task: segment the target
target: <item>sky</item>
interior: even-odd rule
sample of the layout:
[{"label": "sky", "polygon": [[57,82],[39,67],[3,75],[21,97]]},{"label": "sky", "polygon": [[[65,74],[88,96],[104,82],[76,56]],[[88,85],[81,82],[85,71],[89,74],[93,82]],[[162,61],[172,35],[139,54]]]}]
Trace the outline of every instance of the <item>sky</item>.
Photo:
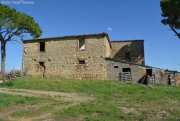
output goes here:
[{"label": "sky", "polygon": [[[108,33],[111,40],[144,40],[145,54],[145,64],[151,66],[160,68],[180,71],[180,41],[169,28],[161,23],[161,11],[160,4],[159,0],[0,0],[1,3],[4,2],[9,6],[26,13],[33,17],[38,24],[39,24],[43,31],[42,37],[62,36],[67,35],[85,34],[98,33],[104,32]],[[21,68],[22,64],[22,42],[9,42],[7,46],[7,70],[17,69]]]}]

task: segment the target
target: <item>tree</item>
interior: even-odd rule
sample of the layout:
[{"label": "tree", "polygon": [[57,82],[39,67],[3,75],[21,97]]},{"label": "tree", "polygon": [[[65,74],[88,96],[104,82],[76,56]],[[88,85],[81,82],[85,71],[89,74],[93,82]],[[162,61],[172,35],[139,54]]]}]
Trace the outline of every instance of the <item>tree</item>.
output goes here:
[{"label": "tree", "polygon": [[22,12],[19,12],[14,9],[2,4],[0,4],[0,33],[1,51],[1,70],[3,78],[3,82],[5,82],[5,77],[6,59],[6,44],[14,39],[18,39],[20,37],[25,34],[28,34],[33,37],[37,37],[41,36],[42,32],[42,31],[39,25],[34,21],[33,17],[30,16]]},{"label": "tree", "polygon": [[162,16],[163,18],[161,22],[165,25],[168,25],[178,38],[180,39],[180,32],[177,30],[180,30],[180,0],[161,0],[160,3],[161,8],[162,12]]}]

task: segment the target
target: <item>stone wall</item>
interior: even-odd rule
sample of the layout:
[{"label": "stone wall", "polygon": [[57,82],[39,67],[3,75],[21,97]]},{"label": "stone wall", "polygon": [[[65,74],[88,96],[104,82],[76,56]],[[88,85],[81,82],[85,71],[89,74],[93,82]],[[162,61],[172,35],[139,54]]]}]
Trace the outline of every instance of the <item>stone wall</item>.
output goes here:
[{"label": "stone wall", "polygon": [[145,71],[147,70],[151,70],[152,72],[152,76],[155,75],[155,83],[166,83],[163,79],[163,75],[162,77],[163,74],[161,69],[157,68],[150,67],[141,65],[139,65],[139,68],[143,69],[143,75],[147,75],[149,74]]},{"label": "stone wall", "polygon": [[152,74],[155,74],[155,83],[166,83],[163,79],[162,74],[162,70],[160,69],[152,68]]},{"label": "stone wall", "polygon": [[[162,78],[164,82],[168,83],[168,77],[170,73],[171,73],[173,72],[163,71],[162,72]],[[180,86],[180,72],[176,72],[175,75],[175,81],[178,86]]]},{"label": "stone wall", "polygon": [[[54,76],[63,78],[80,79],[96,79],[98,80],[107,79],[106,71],[105,62],[104,58],[110,56],[110,47],[106,47],[109,46],[107,39],[103,36],[91,36],[89,37],[84,37],[85,41],[85,50],[79,50],[78,47],[79,38],[77,37],[73,37],[50,39],[34,41],[28,41],[24,42],[23,63],[23,70],[24,70],[26,74],[36,76],[43,76],[43,74],[46,76]],[[41,41],[45,42],[45,52],[40,52],[39,47],[39,42],[43,42]],[[85,64],[79,64],[79,60],[85,60]],[[44,62],[45,67],[41,67],[40,62]]]},{"label": "stone wall", "polygon": [[145,72],[144,73],[144,69],[137,65],[124,63],[111,61],[109,60],[106,61],[107,74],[108,80],[119,80],[119,73],[121,73],[124,67],[125,68],[129,68],[131,69],[132,79],[133,82],[139,82],[137,81],[143,77]]},{"label": "stone wall", "polygon": [[[145,65],[144,52],[144,41],[142,40],[137,40],[133,41],[112,41],[111,43],[112,47],[112,51],[111,58],[118,61],[128,62],[136,64],[140,64]],[[131,57],[128,57],[129,56]]]},{"label": "stone wall", "polygon": [[176,73],[175,77],[176,85],[180,86],[180,73]]},{"label": "stone wall", "polygon": [[[139,40],[137,41],[120,41],[116,42],[116,41],[110,43],[108,35],[104,33],[100,34],[86,35],[68,36],[51,38],[37,39],[28,41],[24,41],[23,64],[23,68],[24,72],[28,75],[37,76],[53,76],[62,78],[79,79],[87,79],[106,80],[104,79],[113,80],[118,80],[119,73],[122,72],[122,68],[131,68],[133,79],[135,81],[139,80],[145,74],[144,70],[140,68],[140,66],[134,64],[144,64],[144,41]],[[79,50],[79,40],[83,40],[81,39],[85,40],[85,50]],[[40,51],[40,42],[45,42],[45,52]],[[109,61],[105,60],[108,58],[118,62]],[[121,63],[119,62],[123,62],[134,63],[130,64]],[[127,53],[129,53],[129,59],[127,59]],[[118,68],[114,68],[117,64]]]},{"label": "stone wall", "polygon": [[[172,72],[167,72],[163,70],[158,68],[148,67],[140,65],[132,64],[128,63],[116,62],[111,60],[107,60],[106,63],[107,75],[107,79],[110,80],[121,80],[119,79],[119,75],[122,71],[123,73],[123,68],[130,68],[132,77],[132,81],[136,83],[136,82],[140,82],[140,84],[144,76],[144,75],[148,74],[146,72],[146,69],[148,69],[152,70],[152,75],[155,74],[155,83],[166,84],[168,84],[168,75]],[[175,76],[175,80],[177,85],[180,86],[180,73],[176,73]]]}]

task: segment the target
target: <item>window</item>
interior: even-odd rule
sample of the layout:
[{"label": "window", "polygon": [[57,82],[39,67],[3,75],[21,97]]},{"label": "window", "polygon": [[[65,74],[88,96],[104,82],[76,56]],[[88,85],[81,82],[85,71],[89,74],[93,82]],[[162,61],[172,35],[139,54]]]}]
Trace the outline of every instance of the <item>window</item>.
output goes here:
[{"label": "window", "polygon": [[79,63],[80,65],[84,65],[85,64],[85,60],[79,60]]},{"label": "window", "polygon": [[116,65],[114,65],[114,68],[118,68],[118,66]]},{"label": "window", "polygon": [[78,48],[80,50],[84,50],[85,48],[85,39],[80,39],[78,45],[79,43]]},{"label": "window", "polygon": [[43,67],[45,66],[44,63],[45,62],[39,62],[39,65]]},{"label": "window", "polygon": [[45,42],[40,42],[40,50],[41,52],[45,52]]},{"label": "window", "polygon": [[125,53],[125,58],[128,60],[130,60],[130,53],[128,52]]}]

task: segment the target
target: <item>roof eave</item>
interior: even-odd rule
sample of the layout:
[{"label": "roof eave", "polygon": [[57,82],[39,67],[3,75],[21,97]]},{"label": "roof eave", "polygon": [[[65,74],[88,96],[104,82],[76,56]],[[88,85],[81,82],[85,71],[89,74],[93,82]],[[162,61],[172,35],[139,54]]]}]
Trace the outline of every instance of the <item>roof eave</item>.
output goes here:
[{"label": "roof eave", "polygon": [[104,33],[92,34],[88,34],[74,35],[61,36],[53,37],[41,38],[27,39],[22,40],[23,42],[30,41],[34,41],[43,40],[56,39],[70,38],[77,37],[83,37],[84,35],[84,37],[88,36],[86,37],[91,36],[107,36],[109,38],[107,33],[106,33],[102,32]]}]

